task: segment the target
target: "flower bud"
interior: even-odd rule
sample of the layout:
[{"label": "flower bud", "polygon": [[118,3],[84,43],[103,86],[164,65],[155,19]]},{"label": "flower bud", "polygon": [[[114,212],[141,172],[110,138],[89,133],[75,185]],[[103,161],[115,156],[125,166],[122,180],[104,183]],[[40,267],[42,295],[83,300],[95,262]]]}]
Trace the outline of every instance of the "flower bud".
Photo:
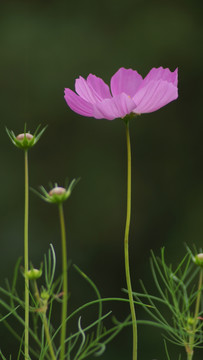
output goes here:
[{"label": "flower bud", "polygon": [[33,137],[33,135],[29,133],[24,133],[26,134],[22,133],[16,136],[17,141],[18,140],[24,140],[25,136],[27,139],[27,140],[31,140]]},{"label": "flower bud", "polygon": [[193,326],[195,321],[195,319],[191,317],[190,316],[187,320],[187,322],[189,326]]},{"label": "flower bud", "polygon": [[44,300],[48,301],[48,300],[50,296],[48,292],[49,291],[47,291],[44,289],[43,289],[40,295],[41,299]]},{"label": "flower bud", "polygon": [[49,195],[51,196],[56,195],[61,195],[65,193],[66,191],[66,189],[62,187],[57,187],[53,188],[53,189],[49,191]]},{"label": "flower bud", "polygon": [[27,276],[29,280],[36,280],[41,277],[42,273],[42,269],[38,269],[40,270],[33,268],[27,272]]},{"label": "flower bud", "polygon": [[43,186],[40,187],[41,191],[42,194],[41,194],[33,189],[32,190],[45,201],[49,203],[54,203],[59,205],[60,204],[67,200],[70,196],[74,187],[77,183],[80,180],[78,179],[73,179],[69,185],[66,188],[58,186],[58,185],[56,182],[55,185],[48,193],[46,190]]},{"label": "flower bud", "polygon": [[203,253],[201,253],[197,254],[194,258],[194,260],[195,264],[201,267],[203,267]]},{"label": "flower bud", "polygon": [[17,147],[26,151],[27,150],[35,145],[39,140],[46,128],[45,126],[38,134],[39,126],[36,130],[33,135],[28,132],[26,132],[26,126],[25,124],[24,133],[20,133],[20,134],[16,136],[14,132],[12,130],[8,130],[6,127],[6,131],[12,143]]}]

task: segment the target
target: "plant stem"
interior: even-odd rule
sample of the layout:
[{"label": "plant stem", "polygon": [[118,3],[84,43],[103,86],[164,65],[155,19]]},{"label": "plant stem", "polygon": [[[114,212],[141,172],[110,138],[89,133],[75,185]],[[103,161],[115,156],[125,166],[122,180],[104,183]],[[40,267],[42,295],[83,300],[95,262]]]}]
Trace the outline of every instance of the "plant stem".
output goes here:
[{"label": "plant stem", "polygon": [[126,223],[124,240],[124,244],[125,266],[125,270],[127,286],[130,305],[131,314],[132,318],[133,338],[133,354],[132,358],[133,360],[137,360],[137,329],[136,316],[134,304],[133,300],[132,289],[130,273],[129,258],[129,231],[130,227],[131,211],[131,148],[130,141],[129,122],[126,122],[126,129],[127,151],[127,206]]},{"label": "plant stem", "polygon": [[66,329],[67,308],[68,292],[68,287],[67,266],[67,255],[66,240],[66,236],[65,225],[63,207],[62,203],[60,203],[59,206],[59,211],[60,223],[61,231],[62,251],[62,259],[63,279],[63,301],[62,305],[61,324],[61,329],[60,346],[61,344],[60,360],[64,360],[65,349]]},{"label": "plant stem", "polygon": [[29,151],[25,150],[25,203],[24,224],[24,265],[25,287],[25,339],[24,346],[25,360],[29,360],[29,280],[27,275],[28,271],[28,222],[29,200],[29,190],[28,169],[28,152]]},{"label": "plant stem", "polygon": [[192,334],[190,337],[189,345],[188,347],[189,351],[187,353],[187,358],[188,360],[192,360],[194,352],[194,350],[193,352],[195,338],[196,328],[198,321],[198,317],[200,306],[201,295],[201,291],[203,280],[203,270],[201,267],[200,269],[199,280],[197,294],[196,302],[195,306],[194,321],[192,330]]},{"label": "plant stem", "polygon": [[43,313],[42,315],[42,319],[44,327],[46,337],[49,349],[49,350],[51,357],[52,360],[56,360],[56,358],[52,344],[52,341],[50,336],[49,327],[46,315],[46,313]]},{"label": "plant stem", "polygon": [[37,302],[37,304],[41,307],[42,313],[42,322],[44,326],[44,329],[50,354],[52,360],[56,360],[56,358],[54,350],[52,344],[52,342],[49,330],[49,326],[46,315],[47,306],[47,302],[45,305],[44,302],[40,297],[40,296],[36,280],[34,280],[34,287],[35,295]]},{"label": "plant stem", "polygon": [[193,329],[194,331],[196,330],[196,326],[198,321],[198,317],[200,305],[201,295],[201,291],[203,280],[203,270],[201,267],[199,277],[198,290],[196,302],[195,308],[194,321],[194,325]]}]

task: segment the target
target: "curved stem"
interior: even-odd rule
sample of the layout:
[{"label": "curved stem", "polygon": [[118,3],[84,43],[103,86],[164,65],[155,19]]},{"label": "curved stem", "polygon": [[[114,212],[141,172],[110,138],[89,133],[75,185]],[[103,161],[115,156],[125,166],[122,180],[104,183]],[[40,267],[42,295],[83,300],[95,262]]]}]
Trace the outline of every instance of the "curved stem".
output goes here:
[{"label": "curved stem", "polygon": [[130,305],[130,309],[132,318],[133,338],[133,355],[132,359],[137,360],[137,329],[136,316],[134,304],[133,300],[132,289],[130,273],[129,258],[129,231],[130,227],[131,211],[131,150],[130,139],[129,126],[129,122],[126,122],[126,129],[127,151],[127,208],[126,223],[124,241],[124,246],[125,266],[125,270],[127,286],[128,293]]},{"label": "curved stem", "polygon": [[60,360],[64,360],[65,349],[66,329],[67,308],[68,292],[68,286],[67,265],[67,255],[66,240],[66,236],[65,225],[63,207],[62,203],[60,203],[59,206],[59,212],[61,231],[62,251],[62,258],[63,278],[63,301],[62,305],[61,324],[61,332],[60,343],[61,349],[60,356]]},{"label": "curved stem", "polygon": [[25,203],[24,224],[24,265],[25,287],[25,339],[24,346],[25,360],[29,360],[29,280],[27,275],[28,271],[28,222],[29,200],[29,190],[28,169],[28,152],[29,151],[25,150]]}]

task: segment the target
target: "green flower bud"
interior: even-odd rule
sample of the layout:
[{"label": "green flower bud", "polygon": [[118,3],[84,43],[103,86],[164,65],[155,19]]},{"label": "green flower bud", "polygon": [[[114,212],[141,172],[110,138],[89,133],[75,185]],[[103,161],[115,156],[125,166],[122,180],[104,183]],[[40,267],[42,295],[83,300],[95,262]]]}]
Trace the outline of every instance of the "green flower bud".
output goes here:
[{"label": "green flower bud", "polygon": [[195,319],[191,317],[190,316],[187,320],[187,322],[189,326],[193,326],[193,325],[195,321]]},{"label": "green flower bud", "polygon": [[197,254],[194,258],[194,260],[195,264],[203,268],[203,253],[201,253]]},{"label": "green flower bud", "polygon": [[48,300],[50,296],[48,292],[49,291],[47,291],[44,289],[43,289],[40,295],[41,299],[47,301],[48,301]]},{"label": "green flower bud", "polygon": [[36,280],[41,277],[42,273],[42,269],[38,269],[40,270],[33,268],[27,272],[27,276],[29,280]]}]

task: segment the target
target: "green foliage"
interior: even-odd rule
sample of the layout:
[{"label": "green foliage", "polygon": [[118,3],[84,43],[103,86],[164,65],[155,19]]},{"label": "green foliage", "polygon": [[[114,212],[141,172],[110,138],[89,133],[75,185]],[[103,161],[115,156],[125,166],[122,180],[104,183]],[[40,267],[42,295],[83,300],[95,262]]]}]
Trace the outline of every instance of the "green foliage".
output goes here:
[{"label": "green foliage", "polygon": [[[131,325],[129,317],[123,322],[119,322],[114,319],[111,328],[106,328],[104,324],[105,319],[111,315],[111,310],[103,315],[102,306],[102,302],[119,301],[128,302],[128,299],[116,298],[106,298],[102,299],[98,289],[91,279],[74,264],[74,267],[81,277],[90,284],[96,295],[97,299],[84,304],[69,314],[66,320],[67,327],[71,319],[75,317],[78,330],[73,333],[69,332],[65,342],[67,345],[67,351],[64,359],[79,360],[85,359],[94,354],[97,357],[101,356],[104,352],[108,343],[125,327]],[[55,359],[59,357],[61,347],[57,345],[58,341],[57,337],[61,329],[61,324],[57,327],[52,325],[53,303],[55,300],[60,302],[62,282],[61,277],[55,280],[56,261],[56,257],[53,245],[51,245],[48,254],[44,256],[44,283],[38,290],[37,279],[31,281],[32,289],[30,292],[30,313],[32,316],[32,325],[29,329],[30,340],[31,338],[29,349],[32,359],[43,360],[50,359],[49,346],[46,335],[45,326],[47,322],[52,346],[55,354]],[[17,291],[18,276],[20,267],[21,259],[19,259],[15,267],[12,286],[6,281],[6,289],[0,286],[0,306],[8,312],[5,316],[1,314],[1,320],[9,331],[20,342],[18,358],[23,355],[24,332],[24,301],[19,295]],[[89,324],[83,325],[83,314],[85,310],[96,305],[98,305],[98,315],[96,320]],[[9,323],[9,316],[13,315],[19,325],[15,329]],[[4,355],[0,352],[1,360],[5,359]],[[7,300],[2,300],[3,295]]]},{"label": "green foliage", "polygon": [[[148,293],[142,281],[141,284],[143,293],[134,292],[133,295],[138,300],[147,299],[151,307],[144,306],[145,310],[154,321],[144,320],[139,320],[138,323],[142,324],[151,325],[163,329],[165,333],[164,338],[175,344],[184,347],[188,354],[193,351],[195,347],[202,347],[203,341],[203,324],[201,319],[203,312],[197,304],[198,304],[203,287],[202,282],[198,282],[197,279],[199,274],[202,279],[202,270],[194,264],[190,253],[187,253],[186,255],[179,264],[176,269],[173,270],[172,265],[167,266],[165,259],[164,248],[161,249],[161,258],[156,258],[152,251],[151,266],[152,273],[159,295],[155,296]],[[163,311],[167,308],[168,309],[166,317],[163,315]],[[169,360],[169,355],[166,350],[167,358]]]}]

